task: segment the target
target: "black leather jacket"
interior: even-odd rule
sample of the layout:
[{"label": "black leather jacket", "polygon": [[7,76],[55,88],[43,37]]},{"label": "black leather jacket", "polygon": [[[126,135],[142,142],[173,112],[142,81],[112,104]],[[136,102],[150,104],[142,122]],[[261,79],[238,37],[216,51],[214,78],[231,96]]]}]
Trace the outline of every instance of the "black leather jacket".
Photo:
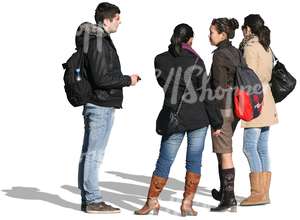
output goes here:
[{"label": "black leather jacket", "polygon": [[79,47],[83,46],[87,50],[86,59],[86,66],[89,80],[91,84],[93,91],[93,95],[89,98],[89,102],[100,106],[122,108],[123,97],[123,93],[122,88],[131,85],[131,80],[130,76],[124,75],[122,74],[121,69],[119,58],[115,47],[110,37],[100,26],[91,24],[89,23],[84,29],[76,38],[76,46]]}]

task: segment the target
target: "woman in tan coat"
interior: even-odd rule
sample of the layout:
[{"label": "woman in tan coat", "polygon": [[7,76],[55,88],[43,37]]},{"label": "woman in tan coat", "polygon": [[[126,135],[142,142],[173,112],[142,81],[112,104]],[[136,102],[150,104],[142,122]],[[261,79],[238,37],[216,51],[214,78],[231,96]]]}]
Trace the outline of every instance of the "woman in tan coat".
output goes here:
[{"label": "woman in tan coat", "polygon": [[269,164],[268,143],[268,138],[271,125],[278,123],[276,108],[274,99],[272,95],[269,83],[271,79],[273,63],[272,53],[269,47],[270,43],[270,29],[264,25],[264,20],[258,15],[251,14],[245,18],[244,24],[242,28],[244,36],[244,40],[241,44],[241,48],[243,51],[244,57],[248,66],[257,74],[262,83],[263,87],[264,97],[261,115],[258,117],[248,122],[242,121],[242,126],[244,130],[243,150],[248,160],[251,172],[249,176],[250,177],[251,193],[249,197],[242,201],[240,205],[245,206],[264,204],[270,203],[269,195],[269,191],[271,175]]}]

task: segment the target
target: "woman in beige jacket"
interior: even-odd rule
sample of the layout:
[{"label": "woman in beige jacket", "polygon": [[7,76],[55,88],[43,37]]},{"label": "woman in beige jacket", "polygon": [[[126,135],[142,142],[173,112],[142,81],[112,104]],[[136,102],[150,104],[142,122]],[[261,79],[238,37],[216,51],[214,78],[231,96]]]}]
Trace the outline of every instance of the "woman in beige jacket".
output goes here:
[{"label": "woman in beige jacket", "polygon": [[268,145],[268,139],[270,127],[272,125],[278,123],[276,108],[269,84],[271,79],[273,63],[272,53],[270,47],[270,29],[264,25],[264,20],[258,15],[251,14],[245,18],[244,24],[242,28],[244,36],[244,40],[241,44],[241,48],[243,51],[244,57],[248,66],[257,74],[262,83],[263,87],[264,97],[261,115],[258,117],[248,122],[242,121],[242,126],[244,130],[243,150],[248,160],[251,172],[250,175],[251,194],[249,197],[242,201],[240,205],[246,206],[270,203],[269,195],[269,191],[271,175],[269,164]]}]

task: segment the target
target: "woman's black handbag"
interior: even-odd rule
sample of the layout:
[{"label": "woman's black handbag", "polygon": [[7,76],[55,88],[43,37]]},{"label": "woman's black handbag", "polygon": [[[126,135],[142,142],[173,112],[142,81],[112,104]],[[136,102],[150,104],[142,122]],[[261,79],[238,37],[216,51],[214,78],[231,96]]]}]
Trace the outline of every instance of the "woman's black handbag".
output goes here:
[{"label": "woman's black handbag", "polygon": [[[183,99],[183,97],[187,88],[187,86],[184,91],[179,104],[176,111],[175,112],[169,107],[165,105],[163,107],[159,114],[157,119],[156,122],[156,131],[159,135],[168,136],[172,134],[180,131],[184,129],[182,126],[182,122],[181,124],[179,114],[182,105]],[[193,67],[193,71],[195,67],[199,58],[197,57],[196,61]]]},{"label": "woman's black handbag", "polygon": [[275,102],[276,103],[280,102],[291,93],[294,89],[296,85],[296,79],[286,70],[285,65],[280,62],[274,54],[272,51],[274,62],[276,62],[276,63],[273,68],[272,72],[272,76],[270,84],[272,93],[274,98]]},{"label": "woman's black handbag", "polygon": [[164,105],[161,111],[160,112],[156,122],[156,132],[160,135],[168,136],[181,130],[182,128],[179,126],[181,125],[180,120],[178,115],[179,111],[173,112],[172,109]]}]

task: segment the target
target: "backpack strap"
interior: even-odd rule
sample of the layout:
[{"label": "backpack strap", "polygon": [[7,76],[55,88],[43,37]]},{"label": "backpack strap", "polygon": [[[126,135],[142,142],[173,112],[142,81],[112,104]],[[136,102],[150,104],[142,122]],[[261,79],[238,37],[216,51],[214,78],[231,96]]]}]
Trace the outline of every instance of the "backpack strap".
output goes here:
[{"label": "backpack strap", "polygon": [[236,59],[233,53],[227,48],[225,48],[219,51],[222,53],[233,62],[234,66],[239,67],[237,66],[242,66],[246,65],[246,64],[243,58],[242,54],[240,50],[238,50],[239,59],[237,62]]}]

